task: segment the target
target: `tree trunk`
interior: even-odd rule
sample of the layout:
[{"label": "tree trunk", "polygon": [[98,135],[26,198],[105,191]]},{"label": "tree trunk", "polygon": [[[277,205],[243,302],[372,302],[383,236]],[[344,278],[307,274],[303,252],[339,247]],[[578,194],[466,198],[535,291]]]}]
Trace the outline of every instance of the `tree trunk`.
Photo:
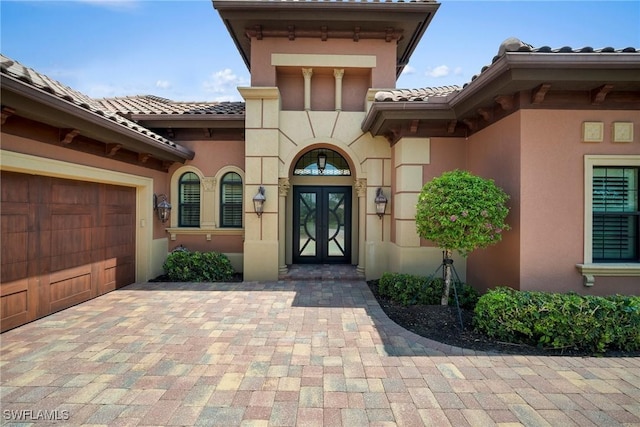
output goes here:
[{"label": "tree trunk", "polygon": [[443,261],[444,265],[444,287],[442,296],[441,301],[441,305],[445,306],[448,305],[449,297],[451,282],[451,265],[454,261],[451,259],[452,251],[450,250],[445,250],[445,257]]}]

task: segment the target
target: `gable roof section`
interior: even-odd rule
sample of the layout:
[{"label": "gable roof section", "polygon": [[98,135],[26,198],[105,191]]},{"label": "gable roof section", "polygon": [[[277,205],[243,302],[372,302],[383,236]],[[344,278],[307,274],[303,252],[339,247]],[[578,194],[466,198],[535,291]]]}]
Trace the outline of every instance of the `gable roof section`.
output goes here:
[{"label": "gable roof section", "polygon": [[[547,47],[535,48],[513,37],[502,43],[491,65],[483,67],[482,71],[461,88],[455,87],[379,91],[375,96],[375,100],[362,125],[362,131],[369,131],[374,135],[384,135],[393,143],[404,135],[421,137],[438,136],[466,136],[509,114],[519,108],[564,108],[569,104],[578,109],[640,109],[640,50],[632,47],[620,49],[608,48],[596,49],[589,47],[575,49],[568,47],[554,49]],[[551,98],[551,92],[558,95]]]},{"label": "gable roof section", "polygon": [[140,96],[132,96],[96,99],[96,102],[103,106],[103,108],[123,114],[131,114],[136,115],[147,114],[194,115],[244,115],[245,111],[245,104],[242,102],[179,102],[164,98],[152,95],[144,95]]},{"label": "gable roof section", "polygon": [[173,142],[106,108],[97,101],[5,56],[0,55],[0,73],[3,111],[53,126],[74,129],[76,133],[101,142],[121,144],[123,148],[139,153],[147,154],[162,161],[183,162],[194,157],[194,152]]},{"label": "gable roof section", "polygon": [[134,96],[107,98],[96,100],[104,108],[122,115],[142,125],[153,128],[244,128],[245,112],[245,102],[179,102],[152,95],[143,95],[141,96]]},{"label": "gable roof section", "polygon": [[219,13],[248,69],[251,70],[251,40],[250,35],[259,39],[263,37],[285,37],[292,39],[299,37],[311,37],[324,40],[336,38],[357,40],[368,38],[377,38],[397,43],[396,74],[397,78],[406,65],[440,5],[436,0],[413,0],[409,1],[397,0],[376,1],[362,0],[337,0],[333,1],[311,0],[300,1],[296,0],[265,1],[259,0],[212,0],[213,6]]}]

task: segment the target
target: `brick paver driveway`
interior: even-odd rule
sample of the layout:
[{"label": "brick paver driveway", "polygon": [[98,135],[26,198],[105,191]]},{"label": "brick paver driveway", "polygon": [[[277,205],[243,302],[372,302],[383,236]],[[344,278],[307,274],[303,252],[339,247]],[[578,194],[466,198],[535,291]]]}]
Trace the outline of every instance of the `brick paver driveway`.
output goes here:
[{"label": "brick paver driveway", "polygon": [[341,426],[355,427],[364,425],[441,426],[629,426],[640,426],[640,358],[535,357],[477,354],[441,345],[407,332],[387,319],[363,281],[283,281],[270,283],[197,284],[137,284],[119,290],[3,334],[1,348],[2,422],[6,424],[110,425]]}]

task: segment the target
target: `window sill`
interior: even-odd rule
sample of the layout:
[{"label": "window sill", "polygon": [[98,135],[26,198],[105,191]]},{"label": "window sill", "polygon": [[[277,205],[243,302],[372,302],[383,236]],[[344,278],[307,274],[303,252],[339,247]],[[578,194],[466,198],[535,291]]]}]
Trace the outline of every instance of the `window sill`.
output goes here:
[{"label": "window sill", "polygon": [[212,236],[244,236],[244,229],[224,228],[197,228],[177,227],[175,228],[165,228],[166,232],[169,233],[171,241],[176,240],[176,235],[201,235],[205,236],[206,240],[209,241],[211,240]]},{"label": "window sill", "polygon": [[640,276],[640,263],[600,263],[596,264],[593,263],[589,264],[577,264],[576,267],[583,276],[584,280],[584,285],[590,287],[595,284],[595,276],[616,276],[620,277],[627,276]]}]

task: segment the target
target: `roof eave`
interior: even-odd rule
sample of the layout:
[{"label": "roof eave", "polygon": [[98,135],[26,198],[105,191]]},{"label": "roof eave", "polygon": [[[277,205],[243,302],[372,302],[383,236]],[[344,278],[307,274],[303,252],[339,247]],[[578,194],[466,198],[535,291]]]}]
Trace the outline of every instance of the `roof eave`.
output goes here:
[{"label": "roof eave", "polygon": [[373,103],[364,120],[361,126],[362,132],[370,132],[375,136],[381,135],[381,131],[386,121],[391,120],[408,120],[415,119],[419,113],[429,112],[430,118],[441,120],[448,120],[455,119],[455,114],[447,102],[439,102],[435,103],[426,101],[405,101],[403,102],[377,102]]},{"label": "roof eave", "polygon": [[[1,74],[2,104],[15,109],[19,115],[56,126],[61,126],[60,120],[56,120],[56,113],[71,121],[65,125],[79,130],[81,134],[106,143],[117,143],[128,149],[143,153],[148,153],[161,160],[183,162],[194,158],[195,153],[191,150],[175,143],[171,146],[128,128],[108,118],[27,84],[10,76]],[[47,111],[39,113],[32,106],[41,105]],[[96,127],[102,130],[102,132],[96,132]]]},{"label": "roof eave", "polygon": [[126,117],[146,127],[159,128],[221,128],[230,129],[237,128],[244,129],[245,123],[245,116],[234,114],[226,115],[228,114],[131,114]]},{"label": "roof eave", "polygon": [[[607,79],[615,80],[623,78],[640,81],[640,54],[620,53],[542,53],[520,52],[507,52],[459,92],[453,96],[450,101],[452,107],[457,109],[468,100],[487,90],[498,91],[517,81],[528,82],[559,81],[557,80],[574,81],[579,77],[573,72],[564,74],[558,73],[558,69],[579,71],[582,79],[586,79],[591,75],[600,78],[606,73]],[[619,76],[612,75],[611,70],[618,70]]]},{"label": "roof eave", "polygon": [[[212,5],[218,12],[248,69],[251,70],[251,64],[250,43],[246,42],[245,28],[240,25],[242,20],[253,19],[252,14],[260,14],[263,18],[268,12],[279,18],[285,12],[290,12],[299,18],[305,14],[305,18],[316,18],[323,14],[331,17],[335,22],[341,12],[350,12],[357,11],[371,19],[372,15],[384,16],[395,15],[405,26],[410,27],[412,31],[406,31],[403,38],[398,44],[398,49],[396,69],[398,78],[406,65],[440,5],[437,1],[425,0],[406,2],[401,0],[381,2],[313,1],[300,2],[296,0],[278,2],[254,0],[212,0]],[[298,19],[301,25],[305,20]],[[423,15],[424,19],[416,18]],[[341,21],[347,21],[346,17]],[[373,21],[378,22],[377,18]]]}]

